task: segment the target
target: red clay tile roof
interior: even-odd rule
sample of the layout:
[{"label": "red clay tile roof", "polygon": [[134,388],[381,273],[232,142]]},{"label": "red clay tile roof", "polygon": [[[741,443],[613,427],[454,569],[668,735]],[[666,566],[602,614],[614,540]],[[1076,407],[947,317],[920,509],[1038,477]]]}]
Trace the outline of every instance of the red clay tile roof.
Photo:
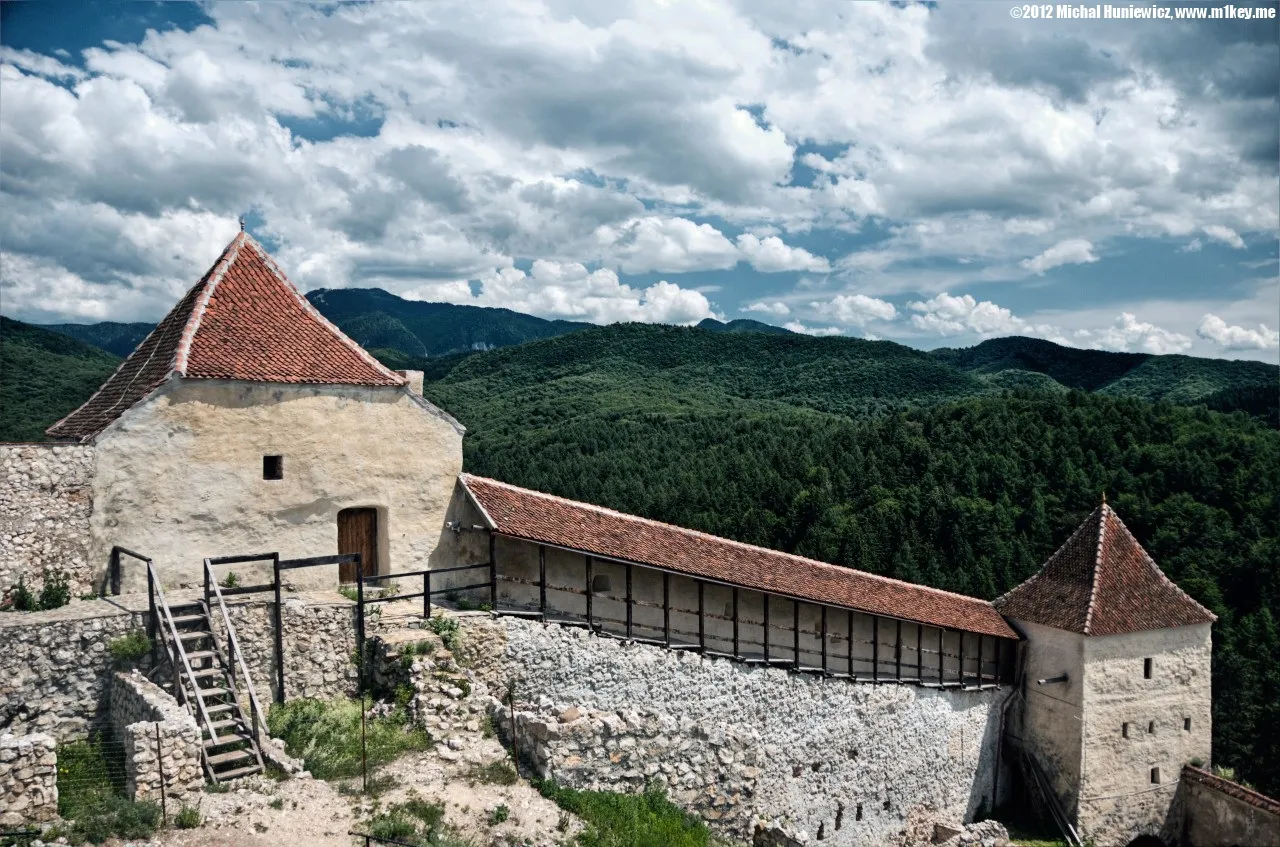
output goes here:
[{"label": "red clay tile roof", "polygon": [[1191,765],[1184,765],[1181,773],[1183,779],[1206,786],[1274,815],[1280,815],[1280,801],[1234,782],[1215,775],[1209,772]]},{"label": "red clay tile roof", "polygon": [[745,587],[820,603],[937,626],[1012,639],[1018,637],[989,602],[750,545],[518,487],[490,479],[462,473],[460,480],[492,528],[500,534]]},{"label": "red clay tile roof", "polygon": [[229,379],[267,382],[401,386],[405,379],[386,368],[318,313],[288,280],[263,248],[243,231],[227,247],[211,268],[86,403],[46,431],[53,438],[85,440],[91,438],[174,374],[186,378]]},{"label": "red clay tile roof", "polygon": [[1004,616],[1086,635],[1101,636],[1212,622],[1217,618],[1170,581],[1105,502],[1088,517],[1037,574],[993,602]]}]

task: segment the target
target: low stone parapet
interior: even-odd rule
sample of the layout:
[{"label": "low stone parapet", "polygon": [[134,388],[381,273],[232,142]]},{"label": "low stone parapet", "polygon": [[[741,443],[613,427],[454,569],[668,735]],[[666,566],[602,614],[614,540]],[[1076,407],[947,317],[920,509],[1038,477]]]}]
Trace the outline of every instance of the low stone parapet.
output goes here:
[{"label": "low stone parapet", "polygon": [[135,671],[116,674],[112,682],[110,697],[110,721],[114,735],[124,745],[126,770],[126,793],[136,800],[160,800],[162,792],[167,799],[180,799],[191,792],[200,790],[204,780],[201,762],[201,733],[193,717],[166,692]]},{"label": "low stone parapet", "polygon": [[56,742],[51,736],[41,733],[19,736],[7,734],[0,736],[0,827],[18,827],[47,822],[56,818],[58,805]]}]

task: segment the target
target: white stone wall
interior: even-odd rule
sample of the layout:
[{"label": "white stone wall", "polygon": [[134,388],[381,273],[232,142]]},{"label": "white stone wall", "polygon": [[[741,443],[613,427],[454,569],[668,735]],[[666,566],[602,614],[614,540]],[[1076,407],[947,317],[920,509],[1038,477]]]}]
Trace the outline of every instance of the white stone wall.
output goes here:
[{"label": "white stone wall", "polygon": [[50,821],[56,819],[58,798],[57,784],[56,745],[54,739],[46,734],[39,733],[20,736],[9,734],[0,735],[0,827],[23,827]]},{"label": "white stone wall", "polygon": [[60,742],[84,738],[104,706],[112,667],[107,651],[107,643],[135,629],[145,629],[145,617],[120,608],[104,600],[73,603],[57,610],[27,613],[0,613],[0,730],[19,734],[41,732],[50,734]]},{"label": "white stone wall", "polygon": [[64,571],[70,579],[73,597],[93,591],[106,564],[105,556],[94,560],[89,551],[89,523],[91,508],[91,484],[94,466],[94,450],[91,446],[40,444],[0,444],[0,596],[25,576],[27,585],[39,590],[45,568]]},{"label": "white stone wall", "polygon": [[193,717],[169,694],[135,671],[115,674],[111,682],[109,716],[114,738],[123,744],[126,769],[126,795],[135,799],[159,801],[163,793],[166,800],[179,800],[201,789],[204,781],[201,759],[201,733]]},{"label": "white stone wall", "polygon": [[[288,559],[337,553],[337,514],[343,508],[372,507],[378,510],[381,571],[422,570],[436,545],[462,458],[460,429],[453,420],[403,389],[377,389],[348,386],[306,386],[174,379],[124,415],[96,438],[97,470],[93,479],[92,560],[105,562],[110,546],[117,543],[153,558],[167,588],[200,583],[202,557],[277,552]],[[302,588],[336,585],[337,566],[291,572],[291,578]],[[283,455],[283,480],[262,479],[263,455]],[[142,589],[145,573],[139,568],[126,568],[126,591]],[[270,574],[247,566],[236,571],[247,582]]]},{"label": "white stone wall", "polygon": [[[1169,818],[1182,766],[1195,758],[1207,765],[1211,764],[1211,641],[1210,624],[1084,639],[1083,755],[1079,823],[1082,834],[1102,844],[1125,844],[1136,836],[1177,830]],[[1152,679],[1144,679],[1144,662],[1152,658]],[[1159,768],[1159,783],[1152,782],[1152,768]],[[1129,723],[1129,738],[1124,737],[1123,724]]]},{"label": "white stone wall", "polygon": [[[1053,785],[1059,801],[1069,816],[1075,817],[1080,788],[1084,683],[1082,674],[1085,636],[1015,619],[1015,626],[1028,637],[1021,648],[1024,652],[1025,696],[1012,711],[1011,733],[1039,763]],[[1054,678],[1065,674],[1069,681],[1042,685],[1037,684],[1037,680]]]},{"label": "white stone wall", "polygon": [[518,680],[517,697],[531,739],[541,735],[538,762],[546,774],[574,787],[636,790],[649,778],[667,783],[673,801],[697,811],[724,832],[748,839],[760,820],[816,836],[819,828],[832,845],[884,845],[904,829],[908,816],[925,812],[941,820],[963,821],[991,803],[1000,707],[1009,690],[953,691],[908,685],[852,683],[590,636],[585,631],[513,618],[486,619],[463,618],[466,660],[491,691],[503,691],[505,678]]}]

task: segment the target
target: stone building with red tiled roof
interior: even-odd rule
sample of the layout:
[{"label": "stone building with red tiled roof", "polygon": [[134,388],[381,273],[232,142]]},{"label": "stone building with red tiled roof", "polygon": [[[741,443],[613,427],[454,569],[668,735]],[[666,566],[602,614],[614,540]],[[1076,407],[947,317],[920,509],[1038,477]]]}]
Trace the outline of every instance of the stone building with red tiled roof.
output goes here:
[{"label": "stone building with red tiled roof", "polygon": [[[153,558],[160,573],[177,584],[199,582],[203,556],[275,551],[289,557],[361,551],[376,570],[423,568],[438,536],[452,481],[461,469],[461,425],[421,397],[421,373],[390,371],[317,312],[292,284],[261,245],[241,231],[213,265],[89,400],[47,430],[51,438],[93,447],[89,562],[105,564],[112,544],[138,550]],[[332,574],[307,574],[332,583]],[[125,572],[135,586],[138,574]]]},{"label": "stone building with red tiled roof", "polygon": [[1158,836],[1173,844],[1178,816],[1172,813],[1183,764],[1211,761],[1211,627],[1215,616],[1170,582],[1113,510],[1104,501],[1035,575],[994,602],[994,606],[1025,636],[1023,693],[1010,732],[1046,776],[1066,817],[1084,838],[1103,844],[1126,844],[1140,836]]}]

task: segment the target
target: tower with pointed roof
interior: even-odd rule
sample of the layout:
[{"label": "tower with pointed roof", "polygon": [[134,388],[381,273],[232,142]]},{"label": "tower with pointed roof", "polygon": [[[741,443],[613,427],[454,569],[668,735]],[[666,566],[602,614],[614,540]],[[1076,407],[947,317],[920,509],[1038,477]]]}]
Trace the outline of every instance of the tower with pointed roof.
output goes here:
[{"label": "tower with pointed roof", "polygon": [[1065,814],[1083,838],[1103,844],[1126,845],[1139,836],[1162,837],[1170,843],[1171,810],[1182,766],[1196,759],[1207,765],[1211,758],[1211,625],[1217,618],[1168,579],[1105,500],[1034,576],[995,601],[996,608],[1026,637],[1020,702],[1009,733],[1045,777]]},{"label": "tower with pointed roof", "polygon": [[461,469],[461,425],[421,397],[421,372],[389,370],[315,310],[258,242],[241,230],[202,277],[87,402],[48,429],[50,437],[94,447],[90,555],[105,565],[110,547],[117,544],[151,555],[165,580],[180,584],[198,582],[204,556],[279,551],[284,557],[360,551],[376,572],[423,569],[438,537],[454,480]]}]

